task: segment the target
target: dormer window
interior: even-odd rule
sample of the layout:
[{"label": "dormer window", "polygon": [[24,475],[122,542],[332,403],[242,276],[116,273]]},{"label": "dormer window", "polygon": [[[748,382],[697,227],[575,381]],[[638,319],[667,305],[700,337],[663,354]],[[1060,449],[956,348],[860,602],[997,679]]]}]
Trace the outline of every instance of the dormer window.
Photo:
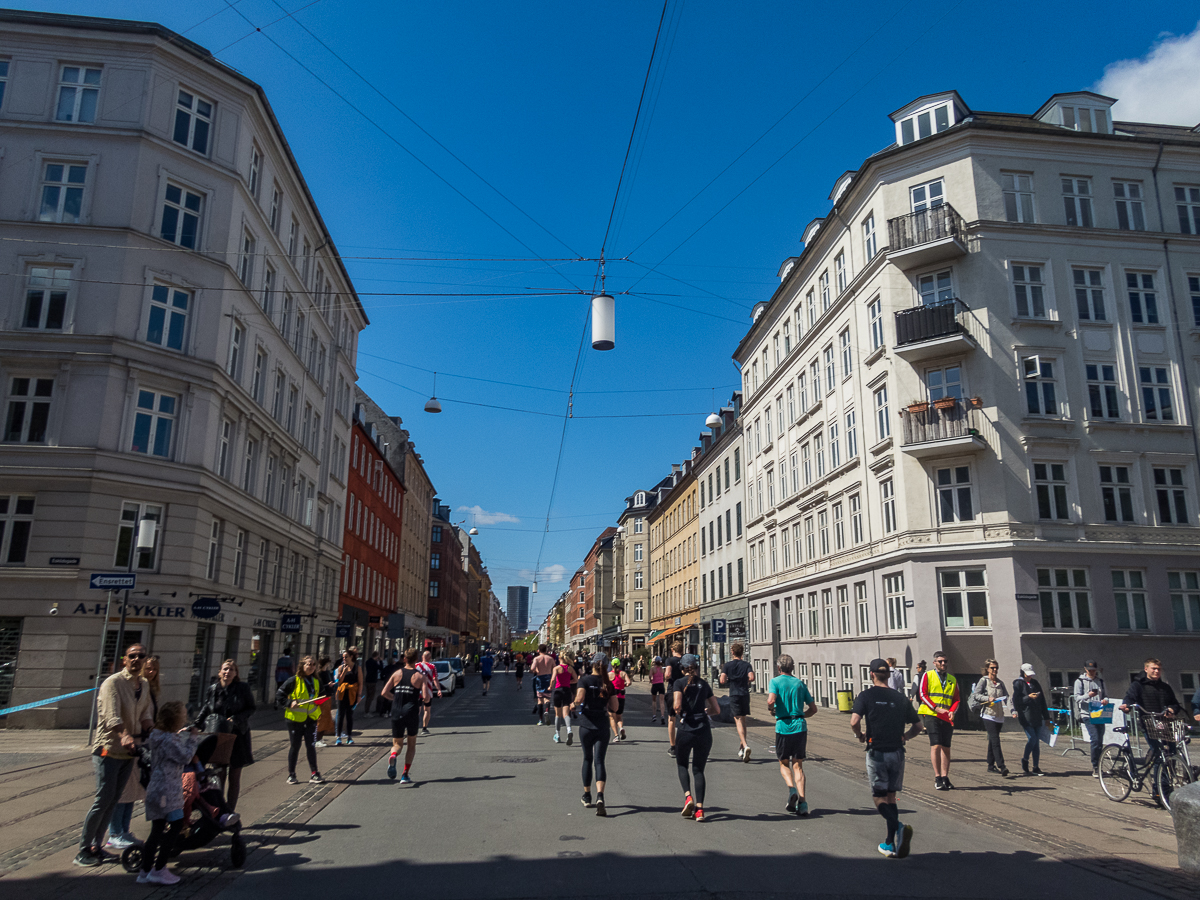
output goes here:
[{"label": "dormer window", "polygon": [[957,93],[952,91],[947,93],[928,95],[916,99],[890,116],[896,126],[896,139],[898,144],[905,145],[947,130],[970,114],[965,104]]},{"label": "dormer window", "polygon": [[900,121],[901,144],[907,144],[919,139],[928,137],[935,133],[939,133],[946,130],[950,127],[950,109],[949,104],[942,104],[932,109],[926,110]]},{"label": "dormer window", "polygon": [[1111,133],[1107,109],[1081,106],[1061,106],[1061,123],[1063,127],[1083,132]]},{"label": "dormer window", "polygon": [[1059,126],[1069,130],[1088,133],[1109,134],[1113,133],[1110,109],[1117,100],[1087,91],[1064,94],[1057,94],[1050,98],[1033,116],[1038,120],[1047,124]]}]

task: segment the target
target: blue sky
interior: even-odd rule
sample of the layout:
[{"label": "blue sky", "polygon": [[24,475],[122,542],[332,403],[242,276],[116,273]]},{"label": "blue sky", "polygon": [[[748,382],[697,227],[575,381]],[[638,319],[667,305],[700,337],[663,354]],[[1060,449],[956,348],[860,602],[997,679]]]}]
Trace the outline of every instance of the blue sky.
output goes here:
[{"label": "blue sky", "polygon": [[[208,48],[226,63],[263,85],[343,256],[387,258],[346,261],[373,323],[360,340],[359,384],[410,429],[442,500],[456,510],[478,508],[479,545],[500,597],[509,583],[526,583],[541,551],[542,584],[530,614],[535,623],[562,589],[553,573],[573,571],[630,492],[653,484],[689,453],[713,405],[726,401],[739,379],[729,356],[748,327],[750,306],[771,296],[781,260],[798,252],[804,225],[826,211],[833,180],[893,139],[888,113],[921,94],[956,88],[974,109],[1033,112],[1051,93],[1094,87],[1112,62],[1145,57],[1165,33],[1187,36],[1197,28],[1200,5],[1177,1],[973,4],[924,0],[822,4],[671,1],[608,244],[607,289],[617,294],[617,347],[612,352],[579,351],[597,266],[600,251],[662,7],[657,3],[418,3],[335,0],[194,0],[186,4],[121,0],[47,1],[39,10],[158,21]],[[1131,95],[1177,96],[1153,68],[1135,66],[1120,82]],[[1200,82],[1192,41],[1176,44],[1172,64],[1193,87]],[[572,375],[575,390],[552,507],[550,500]],[[444,413],[423,413],[435,371]],[[1191,108],[1181,121],[1200,122],[1200,109]]]}]

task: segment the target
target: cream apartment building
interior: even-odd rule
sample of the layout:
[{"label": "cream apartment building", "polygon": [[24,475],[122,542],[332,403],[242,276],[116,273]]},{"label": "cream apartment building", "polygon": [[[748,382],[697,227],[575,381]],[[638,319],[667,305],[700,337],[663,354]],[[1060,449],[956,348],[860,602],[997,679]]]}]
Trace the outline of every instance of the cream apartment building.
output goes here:
[{"label": "cream apartment building", "polygon": [[906,671],[943,648],[954,673],[974,678],[984,658],[994,655],[1008,679],[1027,661],[1052,685],[1068,684],[1087,657],[1098,659],[1116,693],[1147,656],[1160,657],[1168,678],[1190,696],[1200,675],[1200,595],[1197,400],[1200,345],[1200,134],[1193,128],[1111,121],[1112,99],[1090,93],[1056,94],[1035,112],[999,114],[972,110],[955,91],[921,97],[891,115],[895,142],[835,180],[829,213],[805,228],[802,254],[785,261],[774,297],[755,308],[753,326],[734,354],[743,371],[749,602],[753,662],[763,685],[778,652],[788,652],[823,703],[864,684],[869,659],[894,656]]},{"label": "cream apartment building", "polygon": [[[0,707],[90,689],[102,647],[105,672],[115,654],[122,594],[89,589],[89,574],[132,571],[138,578],[127,609],[125,641],[140,640],[161,657],[165,698],[196,702],[223,659],[234,658],[261,701],[273,694],[275,660],[287,645],[297,654],[329,648],[334,638],[356,340],[367,319],[262,88],[213,59],[207,50],[155,24],[10,11],[0,12],[0,253],[6,278],[0,298],[0,382],[5,392],[5,427],[0,452],[0,643],[5,659]],[[89,694],[7,717],[7,727],[85,726],[89,715]]]},{"label": "cream apartment building", "polygon": [[698,450],[681,464],[673,464],[669,480],[659,488],[659,500],[647,518],[650,535],[650,624],[652,631],[647,637],[647,645],[652,645],[657,653],[668,649],[675,640],[683,641],[685,652],[697,653],[699,648],[699,622],[700,590],[698,485],[693,468]]},{"label": "cream apartment building", "polygon": [[638,490],[626,498],[626,504],[617,521],[617,534],[614,539],[615,599],[620,611],[620,629],[615,644],[617,651],[623,654],[634,653],[645,646],[650,627],[651,590],[650,575],[650,534],[648,518],[658,501],[658,492],[654,490]]}]

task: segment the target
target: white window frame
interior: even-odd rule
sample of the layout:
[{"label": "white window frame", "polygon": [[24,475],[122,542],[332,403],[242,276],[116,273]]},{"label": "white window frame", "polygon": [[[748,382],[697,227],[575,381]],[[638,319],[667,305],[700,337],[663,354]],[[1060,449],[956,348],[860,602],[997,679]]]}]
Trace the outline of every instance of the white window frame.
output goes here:
[{"label": "white window frame", "polygon": [[1123,230],[1146,231],[1145,200],[1145,192],[1143,183],[1139,181],[1113,180],[1113,188],[1115,208],[1118,229]]},{"label": "white window frame", "polygon": [[[208,157],[213,141],[215,103],[194,91],[179,86],[176,95],[175,114],[172,130],[172,141],[202,156]],[[181,141],[181,124],[183,136]],[[203,146],[196,145],[203,142]]]},{"label": "white window frame", "polygon": [[1145,572],[1139,569],[1119,569],[1113,568],[1111,574],[1114,602],[1117,618],[1117,627],[1119,632],[1152,632],[1154,628],[1151,607],[1147,600],[1147,590]]},{"label": "white window frame", "polygon": [[50,439],[51,416],[53,409],[55,381],[54,377],[42,377],[35,375],[9,374],[6,379],[6,394],[4,428],[2,439],[4,443],[33,444],[46,444]]},{"label": "white window frame", "polygon": [[1033,174],[1028,172],[1001,171],[1001,183],[1006,221],[1014,223],[1028,224],[1037,222],[1034,201]]},{"label": "white window frame", "polygon": [[1047,267],[1042,263],[1030,263],[1014,261],[1009,264],[1013,292],[1014,312],[1017,317],[1041,320],[1051,319],[1051,308],[1048,302],[1048,284],[1042,279]]},{"label": "white window frame", "polygon": [[[993,618],[990,613],[990,595],[988,589],[986,566],[965,566],[957,569],[939,568],[936,573],[940,612],[943,627],[948,630],[978,630],[991,629],[993,625]],[[986,620],[985,624],[974,624],[971,607],[972,599],[969,595],[983,593],[984,611]],[[962,615],[952,617],[961,620],[961,624],[951,624],[951,618],[948,614],[947,595],[960,594],[960,611]],[[967,583],[966,576],[978,573],[983,575],[983,585],[972,585]],[[960,585],[945,585],[946,577],[952,574],[958,576]]]},{"label": "white window frame", "polygon": [[[55,121],[79,124],[94,124],[99,110],[98,100],[103,80],[103,71],[101,67],[76,64],[60,65],[55,111]],[[68,72],[74,72],[76,77],[68,80]],[[64,114],[64,106],[69,107],[69,111]]]},{"label": "white window frame", "polygon": [[1065,175],[1060,177],[1064,208],[1065,222],[1068,227],[1095,227],[1094,204],[1094,194],[1090,177],[1082,177]]},{"label": "white window frame", "polygon": [[1092,631],[1095,627],[1095,619],[1091,596],[1090,583],[1087,569],[1082,567],[1038,567],[1036,571],[1043,631]]}]

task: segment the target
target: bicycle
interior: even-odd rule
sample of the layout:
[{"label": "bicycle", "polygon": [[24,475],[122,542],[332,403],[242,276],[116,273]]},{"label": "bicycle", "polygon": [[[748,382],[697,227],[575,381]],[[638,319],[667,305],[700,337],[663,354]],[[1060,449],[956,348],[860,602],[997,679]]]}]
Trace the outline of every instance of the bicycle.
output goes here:
[{"label": "bicycle", "polygon": [[[1105,746],[1100,759],[1100,781],[1103,792],[1113,801],[1124,801],[1134,789],[1139,792],[1148,784],[1154,801],[1165,810],[1170,811],[1170,797],[1176,789],[1193,781],[1193,776],[1187,751],[1187,726],[1182,719],[1149,712],[1134,704],[1130,708],[1135,714],[1131,721],[1135,725],[1112,728],[1113,732],[1127,735],[1125,743]],[[1149,746],[1149,752],[1142,758],[1134,752],[1133,743],[1138,741],[1138,724]]]}]

